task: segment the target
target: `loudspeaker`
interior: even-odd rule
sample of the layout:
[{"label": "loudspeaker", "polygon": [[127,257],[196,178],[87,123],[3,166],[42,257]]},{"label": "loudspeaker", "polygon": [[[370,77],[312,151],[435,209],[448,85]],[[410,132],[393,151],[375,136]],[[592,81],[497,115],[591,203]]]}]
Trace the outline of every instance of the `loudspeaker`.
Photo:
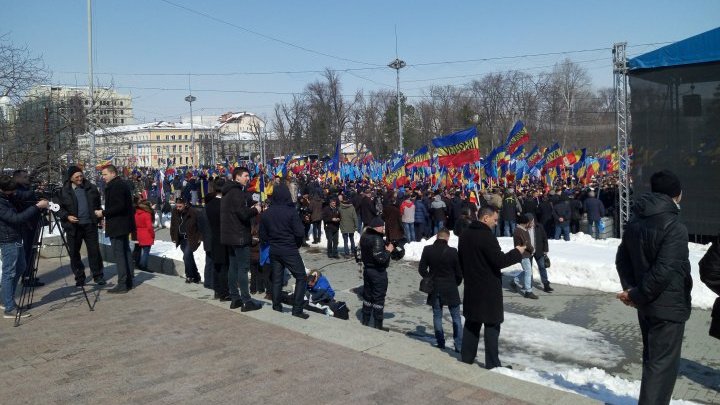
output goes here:
[{"label": "loudspeaker", "polygon": [[683,115],[689,117],[698,117],[702,115],[701,96],[697,94],[693,94],[689,95],[685,95],[682,97],[683,101]]}]

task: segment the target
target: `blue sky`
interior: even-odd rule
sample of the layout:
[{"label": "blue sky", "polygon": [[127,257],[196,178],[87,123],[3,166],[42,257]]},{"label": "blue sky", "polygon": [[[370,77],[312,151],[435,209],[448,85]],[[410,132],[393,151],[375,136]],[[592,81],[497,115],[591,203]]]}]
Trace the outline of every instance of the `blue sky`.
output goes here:
[{"label": "blue sky", "polygon": [[[175,121],[190,111],[183,97],[188,94],[188,73],[198,74],[189,79],[197,100],[193,105],[196,113],[210,115],[228,111],[251,111],[270,117],[274,103],[291,99],[290,93],[301,92],[306,84],[319,78],[322,69],[359,69],[341,73],[344,94],[352,95],[358,90],[395,89],[395,71],[385,66],[395,58],[395,28],[398,35],[398,54],[409,66],[401,71],[401,90],[415,100],[429,85],[464,84],[489,72],[519,69],[532,73],[549,70],[554,63],[566,57],[581,63],[589,72],[596,87],[606,87],[612,84],[611,49],[613,42],[628,41],[630,57],[652,50],[662,45],[641,45],[680,40],[719,26],[720,0],[691,1],[559,1],[276,1],[106,0],[94,2],[94,70],[98,73],[96,83],[115,86],[120,92],[133,94],[136,121],[164,120]],[[2,1],[0,34],[42,56],[53,73],[53,83],[87,85],[87,21],[85,0],[62,0],[12,1]],[[570,51],[583,52],[459,63],[421,64]],[[298,46],[331,56],[308,52]]]}]

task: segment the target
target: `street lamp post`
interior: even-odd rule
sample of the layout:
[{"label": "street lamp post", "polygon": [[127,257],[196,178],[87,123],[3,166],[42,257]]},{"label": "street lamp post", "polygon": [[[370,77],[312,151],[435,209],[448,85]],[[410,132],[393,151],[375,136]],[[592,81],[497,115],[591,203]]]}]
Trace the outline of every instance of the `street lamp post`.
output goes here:
[{"label": "street lamp post", "polygon": [[402,118],[402,112],[400,96],[399,87],[399,70],[406,66],[406,63],[398,58],[397,58],[387,66],[396,70],[396,87],[398,110],[398,123],[399,145],[399,153],[403,154],[403,141]]},{"label": "street lamp post", "polygon": [[195,163],[194,159],[195,157],[195,141],[194,134],[193,117],[192,102],[196,101],[196,97],[191,95],[185,96],[185,101],[189,102],[190,106],[190,116],[191,138],[191,162],[193,166]]}]

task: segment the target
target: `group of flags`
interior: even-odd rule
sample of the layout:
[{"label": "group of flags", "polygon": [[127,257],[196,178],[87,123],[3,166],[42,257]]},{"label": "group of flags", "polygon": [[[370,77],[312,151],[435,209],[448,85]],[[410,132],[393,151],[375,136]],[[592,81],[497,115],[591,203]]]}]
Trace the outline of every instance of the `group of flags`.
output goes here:
[{"label": "group of flags", "polygon": [[[372,153],[357,155],[349,161],[342,155],[340,142],[336,143],[333,155],[326,161],[312,161],[306,156],[296,156],[292,153],[271,162],[261,163],[237,160],[231,164],[227,158],[214,168],[175,168],[170,165],[164,170],[156,172],[156,181],[160,186],[165,178],[188,174],[208,179],[220,175],[228,175],[236,167],[242,165],[248,167],[252,178],[249,187],[251,191],[258,192],[264,201],[272,193],[273,177],[287,177],[291,171],[296,175],[304,173],[315,175],[321,182],[337,184],[342,181],[366,181],[370,183],[383,183],[392,188],[414,187],[421,182],[430,183],[432,188],[463,187],[470,190],[514,182],[525,184],[531,181],[539,181],[551,184],[559,177],[566,179],[571,176],[586,184],[595,176],[605,173],[613,173],[619,169],[618,153],[609,146],[591,156],[584,148],[565,151],[557,142],[546,148],[536,145],[526,153],[525,149],[530,141],[530,134],[522,121],[517,121],[510,131],[505,142],[491,150],[486,156],[481,156],[477,128],[475,126],[447,135],[432,139],[433,154],[427,144],[423,145],[411,154],[397,154],[384,161],[375,159]],[[112,163],[113,156],[97,163],[98,171]]]}]

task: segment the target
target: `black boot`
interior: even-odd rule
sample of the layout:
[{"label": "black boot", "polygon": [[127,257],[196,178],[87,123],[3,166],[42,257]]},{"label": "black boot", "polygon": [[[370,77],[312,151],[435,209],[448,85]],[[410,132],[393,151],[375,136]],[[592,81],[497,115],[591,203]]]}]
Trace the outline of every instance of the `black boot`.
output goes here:
[{"label": "black boot", "polygon": [[548,282],[543,284],[544,287],[543,291],[547,293],[550,293],[555,290],[554,289],[550,287],[550,283]]},{"label": "black boot", "polygon": [[372,314],[363,312],[361,321],[362,325],[366,326],[370,326],[369,325],[371,315]]},{"label": "black boot", "polygon": [[383,319],[375,319],[375,323],[374,325],[376,329],[382,330],[388,332],[389,332],[389,328],[387,328],[383,327]]}]

